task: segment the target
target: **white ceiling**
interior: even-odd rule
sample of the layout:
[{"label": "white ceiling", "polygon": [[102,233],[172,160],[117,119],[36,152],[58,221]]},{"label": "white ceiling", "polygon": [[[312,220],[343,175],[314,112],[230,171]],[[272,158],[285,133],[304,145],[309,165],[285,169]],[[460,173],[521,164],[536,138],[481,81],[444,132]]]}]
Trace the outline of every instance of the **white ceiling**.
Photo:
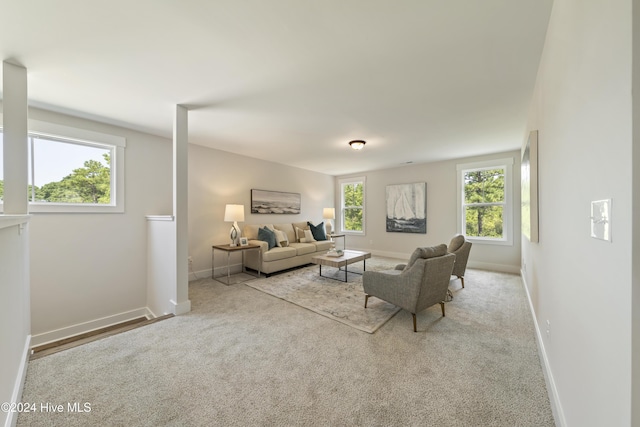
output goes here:
[{"label": "white ceiling", "polygon": [[[518,149],[525,135],[526,119],[553,0],[165,0],[119,0],[97,1],[59,0],[0,0],[0,51],[2,58],[27,67],[30,105],[171,137],[175,104],[189,105],[189,142],[235,153],[335,175],[392,167],[409,162],[420,163]],[[360,152],[352,151],[346,143],[352,139],[365,139],[368,145]]]}]

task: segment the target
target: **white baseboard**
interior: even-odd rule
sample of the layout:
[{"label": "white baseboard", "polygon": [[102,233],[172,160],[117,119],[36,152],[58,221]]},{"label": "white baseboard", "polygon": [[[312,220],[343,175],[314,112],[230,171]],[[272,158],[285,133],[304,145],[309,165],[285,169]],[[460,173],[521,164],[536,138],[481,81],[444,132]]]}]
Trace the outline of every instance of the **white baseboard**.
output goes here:
[{"label": "white baseboard", "polygon": [[[25,344],[23,350],[22,359],[17,373],[11,400],[14,403],[18,403],[22,401],[22,395],[26,378],[28,362],[31,351],[31,335],[26,335]],[[5,423],[5,427],[15,427],[17,422],[18,413],[9,411]]]},{"label": "white baseboard", "polygon": [[[467,265],[468,268],[474,268],[492,271],[509,273],[514,274],[520,274],[520,266],[507,265],[482,262],[474,262],[470,260]],[[382,256],[386,257],[395,258],[402,260],[408,260],[412,253],[406,253],[383,251],[371,250],[372,255]],[[352,250],[367,251],[367,248],[353,248]]]},{"label": "white baseboard", "polygon": [[[190,271],[188,280],[192,281],[205,278],[212,278],[212,269],[206,269],[204,270],[194,271]],[[235,264],[230,264],[230,274],[236,274],[242,272],[242,263],[237,263]],[[214,268],[216,277],[221,276],[225,276],[227,273],[227,269],[226,265],[224,266]]]},{"label": "white baseboard", "polygon": [[84,333],[111,326],[141,317],[145,317],[149,318],[152,313],[145,307],[118,314],[89,321],[32,336],[31,341],[31,346],[34,347],[68,338],[74,336]]},{"label": "white baseboard", "polygon": [[515,274],[520,274],[521,270],[520,271],[520,266],[509,265],[490,263],[480,262],[476,262],[469,260],[467,266],[468,268],[475,269],[479,269],[500,272]]},{"label": "white baseboard", "polygon": [[550,368],[549,362],[542,338],[542,334],[539,325],[526,281],[526,276],[522,270],[520,274],[528,301],[530,310],[533,318],[536,334],[536,340],[538,347],[540,359],[549,396],[551,408],[555,419],[556,425],[559,427],[564,427],[567,425],[562,408],[554,378]]}]

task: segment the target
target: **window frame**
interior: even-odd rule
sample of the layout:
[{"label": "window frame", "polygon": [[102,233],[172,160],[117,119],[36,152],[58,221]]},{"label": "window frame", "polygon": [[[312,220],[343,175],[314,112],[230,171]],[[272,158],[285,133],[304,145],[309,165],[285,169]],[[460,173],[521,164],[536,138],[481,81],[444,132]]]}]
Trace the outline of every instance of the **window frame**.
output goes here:
[{"label": "window frame", "polygon": [[[357,177],[342,178],[338,180],[340,195],[340,232],[345,234],[362,236],[366,235],[366,177],[362,176]],[[362,210],[362,231],[354,230],[345,230],[345,209],[344,186],[350,184],[362,184],[363,191]]]},{"label": "window frame", "polygon": [[[126,137],[112,135],[69,126],[29,119],[28,124],[28,143],[32,145],[32,137],[47,138],[59,142],[101,148],[110,150],[112,152],[110,170],[112,202],[108,204],[103,204],[36,202],[28,201],[29,213],[123,213],[125,209],[125,187],[124,183],[125,175],[125,159]],[[31,154],[28,160],[33,174],[33,158]],[[0,211],[3,211],[3,204],[0,200]],[[32,182],[33,176],[29,176],[29,182]],[[0,132],[3,128],[0,123]]]},{"label": "window frame", "polygon": [[[464,235],[466,239],[474,243],[494,245],[506,245],[513,246],[513,226],[514,222],[513,217],[513,158],[500,158],[502,159],[489,160],[471,163],[459,164],[456,166],[457,174],[457,232]],[[465,194],[464,190],[465,186],[464,176],[466,172],[481,170],[488,170],[492,169],[504,169],[505,176],[504,201],[501,203],[486,203],[487,206],[503,205],[503,237],[501,238],[470,236],[466,236],[466,219],[465,210],[468,205],[464,202]],[[485,204],[471,204],[475,206],[481,206]]]}]

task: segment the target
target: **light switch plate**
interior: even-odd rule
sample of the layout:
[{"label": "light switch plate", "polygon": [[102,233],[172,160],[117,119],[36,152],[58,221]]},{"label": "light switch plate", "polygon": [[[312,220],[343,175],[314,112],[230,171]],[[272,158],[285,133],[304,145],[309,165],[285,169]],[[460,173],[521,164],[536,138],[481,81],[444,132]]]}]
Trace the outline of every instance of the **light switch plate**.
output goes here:
[{"label": "light switch plate", "polygon": [[605,200],[591,201],[591,237],[597,239],[608,241],[611,241],[611,213],[612,199],[603,199]]}]

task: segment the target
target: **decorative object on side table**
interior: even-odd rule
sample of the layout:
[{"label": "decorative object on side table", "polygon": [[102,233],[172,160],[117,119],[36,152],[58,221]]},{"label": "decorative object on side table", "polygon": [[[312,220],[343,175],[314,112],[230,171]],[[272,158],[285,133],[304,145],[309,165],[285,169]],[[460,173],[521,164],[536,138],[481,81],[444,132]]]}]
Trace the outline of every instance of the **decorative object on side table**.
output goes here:
[{"label": "decorative object on side table", "polygon": [[326,226],[327,234],[330,240],[331,240],[331,236],[333,229],[332,225],[331,220],[335,219],[335,208],[323,208],[323,217],[326,221]]},{"label": "decorative object on side table", "polygon": [[239,245],[239,240],[241,231],[238,225],[238,221],[244,222],[244,205],[226,204],[225,211],[224,222],[233,222],[233,225],[230,231],[230,238],[231,242],[229,246],[234,247]]}]

